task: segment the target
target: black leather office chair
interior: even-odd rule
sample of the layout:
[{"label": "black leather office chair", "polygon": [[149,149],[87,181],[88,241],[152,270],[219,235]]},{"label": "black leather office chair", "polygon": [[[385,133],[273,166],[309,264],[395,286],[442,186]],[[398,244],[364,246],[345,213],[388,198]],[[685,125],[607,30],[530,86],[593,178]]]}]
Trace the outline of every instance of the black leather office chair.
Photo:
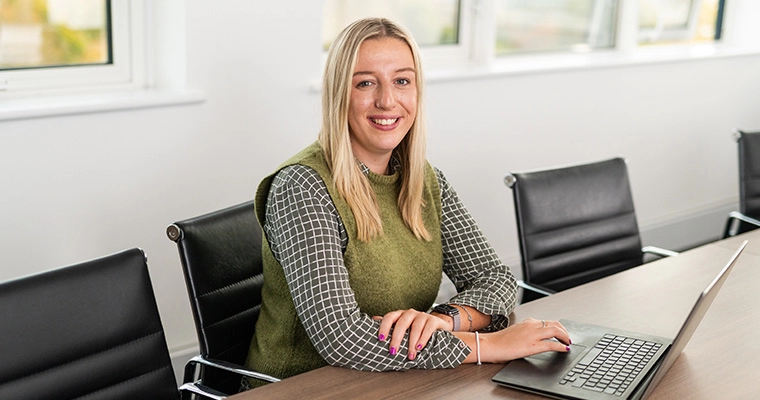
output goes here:
[{"label": "black leather office chair", "polygon": [[508,174],[505,178],[506,185],[512,188],[522,262],[523,279],[517,283],[523,288],[521,302],[526,302],[613,274],[639,265],[644,262],[643,252],[651,252],[660,256],[673,255],[678,253],[650,246],[642,248],[628,177],[626,163],[621,157],[604,161],[530,172]]},{"label": "black leather office chair", "polygon": [[723,238],[737,235],[760,227],[760,132],[746,132],[736,129],[733,135],[738,144],[739,184],[739,196],[740,210],[729,213],[723,233]]},{"label": "black leather office chair", "polygon": [[[180,391],[177,387],[143,251],[132,249],[105,257],[0,284],[0,399],[180,399]],[[182,387],[185,393],[202,393],[201,388],[188,383]],[[218,392],[208,391],[208,398],[217,398]]]},{"label": "black leather office chair", "polygon": [[168,225],[167,236],[177,244],[194,317],[200,350],[200,354],[189,361],[185,370],[185,382],[191,382],[198,373],[202,383],[226,393],[236,393],[240,388],[241,375],[270,382],[278,382],[277,378],[243,368],[261,306],[261,291],[263,284],[263,269],[261,257],[262,232],[254,213],[254,205],[251,201]]}]

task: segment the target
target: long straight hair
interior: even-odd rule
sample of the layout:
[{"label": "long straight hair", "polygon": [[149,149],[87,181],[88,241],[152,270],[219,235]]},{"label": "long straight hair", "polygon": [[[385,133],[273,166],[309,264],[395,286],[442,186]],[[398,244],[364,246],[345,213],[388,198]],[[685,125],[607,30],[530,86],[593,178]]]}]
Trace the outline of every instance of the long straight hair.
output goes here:
[{"label": "long straight hair", "polygon": [[423,88],[424,81],[421,67],[418,47],[409,33],[402,27],[385,18],[369,18],[356,21],[344,29],[335,40],[329,50],[322,85],[322,126],[318,139],[330,168],[335,186],[353,212],[360,241],[367,242],[383,234],[382,222],[378,203],[369,181],[357,165],[350,142],[348,115],[352,77],[361,44],[366,40],[389,37],[401,40],[409,46],[414,62],[417,93],[417,108],[416,117],[409,131],[396,149],[401,163],[401,190],[397,205],[406,225],[419,240],[431,240],[431,236],[424,224],[422,217],[423,198],[426,145],[426,131],[424,113]]}]

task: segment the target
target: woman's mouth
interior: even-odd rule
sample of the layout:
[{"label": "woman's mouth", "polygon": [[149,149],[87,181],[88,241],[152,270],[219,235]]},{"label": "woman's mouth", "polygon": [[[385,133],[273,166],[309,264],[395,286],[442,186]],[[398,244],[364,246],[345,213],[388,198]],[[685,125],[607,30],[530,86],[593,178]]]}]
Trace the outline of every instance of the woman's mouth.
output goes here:
[{"label": "woman's mouth", "polygon": [[376,124],[384,126],[387,126],[395,124],[398,120],[398,118],[388,119],[390,118],[381,118],[383,119],[375,118],[371,118],[371,121]]}]

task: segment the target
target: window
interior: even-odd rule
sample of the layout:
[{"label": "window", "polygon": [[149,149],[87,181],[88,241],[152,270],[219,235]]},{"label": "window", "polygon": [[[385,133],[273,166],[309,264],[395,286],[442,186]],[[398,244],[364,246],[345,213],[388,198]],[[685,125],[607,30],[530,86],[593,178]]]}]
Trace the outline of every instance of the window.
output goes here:
[{"label": "window", "polygon": [[[0,121],[61,115],[135,109],[205,102],[204,92],[187,87],[186,64],[186,16],[184,0],[0,0],[0,30],[11,21],[42,24],[43,38],[32,39],[36,43],[23,63],[18,57],[0,66]],[[55,57],[44,54],[46,29],[59,39],[70,34],[69,29],[79,30],[92,43],[82,47],[79,58]],[[13,15],[11,6],[19,7],[27,15],[21,16]],[[8,49],[0,49],[0,54],[11,54]]]},{"label": "window", "polygon": [[[43,2],[20,1],[6,1],[0,9],[0,70],[87,65],[111,64],[110,17],[108,10],[108,1],[98,0],[71,1],[51,0]],[[76,2],[80,7],[72,7]]]},{"label": "window", "polygon": [[436,60],[433,67],[486,66],[500,58],[505,59],[512,55],[553,54],[557,55],[628,50],[655,45],[712,42],[721,39],[724,0],[455,0],[371,0],[359,2],[350,0],[326,0],[323,19],[323,46],[325,50],[343,27],[360,17],[373,16],[388,17],[407,27],[420,45],[423,58]]},{"label": "window", "polygon": [[80,90],[88,88],[141,85],[143,77],[138,63],[142,62],[140,42],[134,39],[133,29],[140,21],[142,7],[140,1],[76,0],[6,0],[0,4],[0,97],[63,90]]},{"label": "window", "polygon": [[704,0],[700,1],[688,0],[639,0],[639,29],[638,40],[639,44],[686,42],[706,42],[720,39],[724,4],[725,0]]},{"label": "window", "polygon": [[322,34],[323,50],[326,52],[332,42],[342,29],[355,20],[367,17],[384,17],[394,20],[409,30],[422,50],[421,56],[425,61],[426,65],[433,66],[458,62],[467,62],[470,53],[471,37],[472,7],[467,7],[471,0],[347,0],[325,0],[323,11],[323,30]]},{"label": "window", "polygon": [[496,0],[496,38],[495,54],[500,55],[529,52],[556,51],[585,52],[590,50],[611,49],[626,45],[618,41],[627,39],[618,35],[621,19],[629,17],[628,13],[638,12],[637,41],[639,45],[683,43],[712,41],[720,39],[723,0],[637,0],[635,8],[628,8],[625,13],[621,12],[621,2],[616,0]]},{"label": "window", "polygon": [[495,53],[499,55],[524,52],[553,51],[584,51],[611,48],[615,46],[616,19],[617,13],[617,1],[608,0],[602,1],[587,0],[583,1],[549,0],[496,0],[496,34]]},{"label": "window", "polygon": [[460,33],[459,24],[460,0],[365,0],[360,2],[353,0],[326,0],[324,8],[323,39],[323,46],[326,51],[334,39],[345,26],[358,19],[373,16],[380,16],[392,19],[410,30],[418,44],[422,47],[453,45],[459,45]]}]

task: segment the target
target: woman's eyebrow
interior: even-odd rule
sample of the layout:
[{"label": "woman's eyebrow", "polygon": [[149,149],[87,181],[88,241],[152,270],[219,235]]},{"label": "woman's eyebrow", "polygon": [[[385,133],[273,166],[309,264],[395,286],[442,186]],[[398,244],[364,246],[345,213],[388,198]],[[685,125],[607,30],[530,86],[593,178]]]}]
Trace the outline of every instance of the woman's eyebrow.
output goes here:
[{"label": "woman's eyebrow", "polygon": [[[353,73],[353,76],[362,75],[371,75],[375,73],[372,71],[357,71]],[[404,67],[406,68],[402,68],[395,71],[396,73],[403,72],[415,72],[415,69],[412,67]]]}]

